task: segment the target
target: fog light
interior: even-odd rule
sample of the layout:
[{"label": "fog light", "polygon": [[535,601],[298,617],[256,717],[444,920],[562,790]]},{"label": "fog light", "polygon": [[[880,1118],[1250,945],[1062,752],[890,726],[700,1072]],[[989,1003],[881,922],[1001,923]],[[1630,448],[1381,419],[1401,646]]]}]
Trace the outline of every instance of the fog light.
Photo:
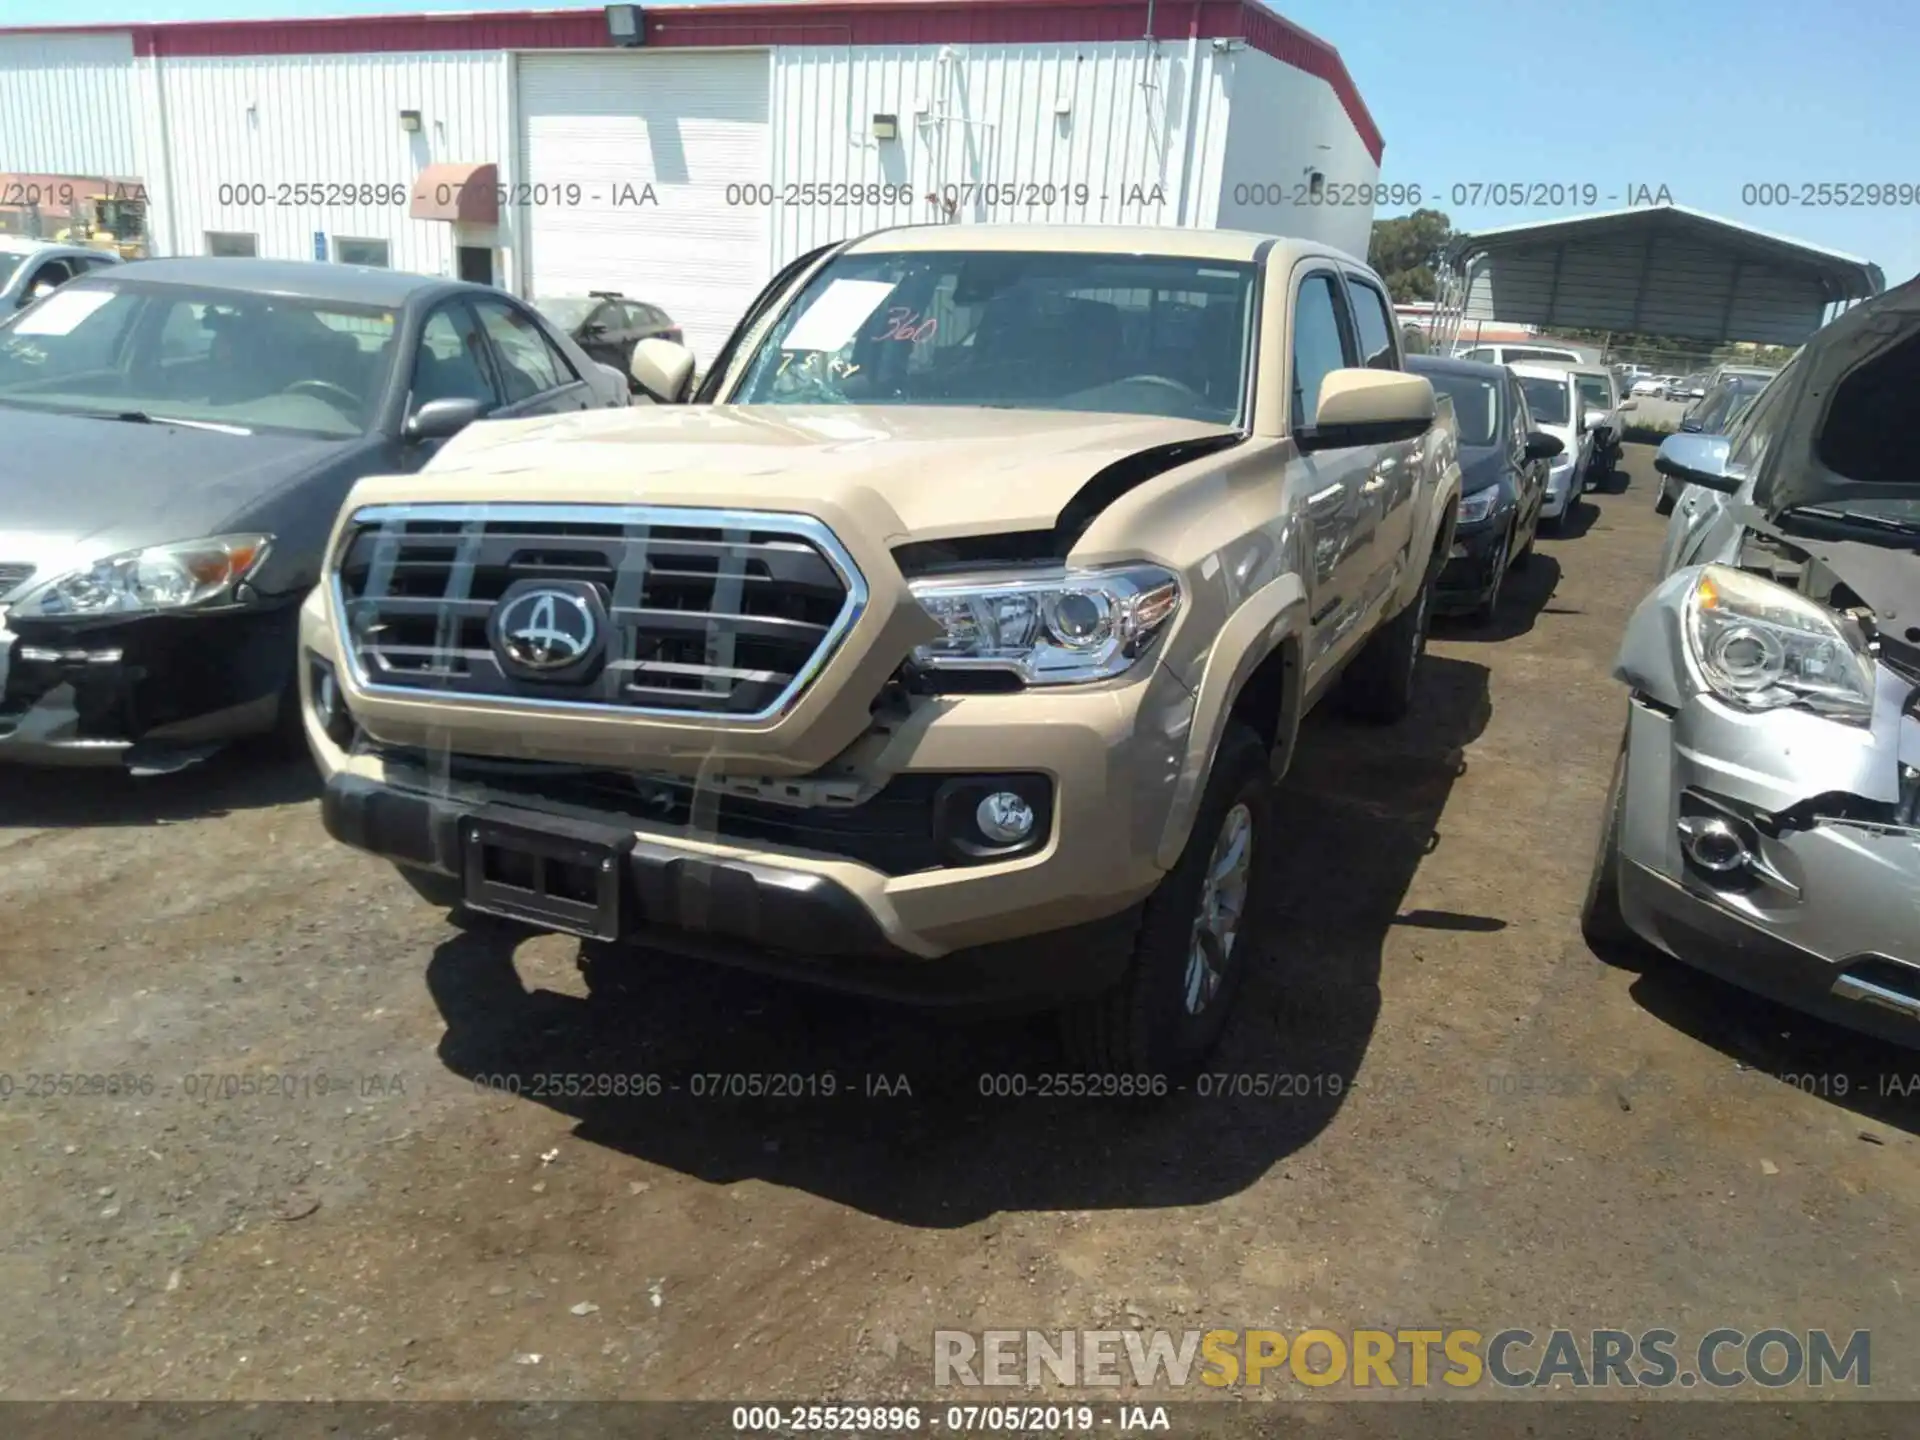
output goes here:
[{"label": "fog light", "polygon": [[1736,828],[1726,820],[1714,818],[1699,819],[1690,818],[1680,821],[1684,850],[1690,860],[1703,869],[1716,874],[1725,874],[1744,868],[1750,861],[1751,855],[1745,840]]},{"label": "fog light", "polygon": [[981,833],[992,842],[1000,844],[1018,843],[1030,835],[1036,822],[1033,807],[1018,794],[1008,791],[998,791],[980,801],[975,813],[975,821]]}]

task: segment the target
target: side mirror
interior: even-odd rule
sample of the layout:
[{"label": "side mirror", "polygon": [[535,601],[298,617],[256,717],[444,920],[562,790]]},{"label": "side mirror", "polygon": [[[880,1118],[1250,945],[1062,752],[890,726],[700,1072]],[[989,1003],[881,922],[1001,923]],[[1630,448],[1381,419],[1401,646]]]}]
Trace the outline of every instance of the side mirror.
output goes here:
[{"label": "side mirror", "polygon": [[1304,453],[1320,450],[1393,443],[1417,439],[1431,428],[1437,410],[1433,386],[1425,377],[1404,372],[1354,367],[1330,371],[1322,382],[1311,428],[1296,433],[1296,446]]},{"label": "side mirror", "polygon": [[1524,450],[1525,457],[1529,461],[1554,458],[1562,454],[1565,449],[1564,442],[1556,436],[1543,431],[1532,431],[1527,434]]},{"label": "side mirror", "polygon": [[1592,431],[1602,428],[1605,424],[1607,416],[1605,411],[1588,409],[1583,412],[1582,423],[1584,431]]},{"label": "side mirror", "polygon": [[1638,409],[1638,400],[1630,396],[1623,399],[1619,407],[1622,412],[1632,411]]},{"label": "side mirror", "polygon": [[483,416],[484,409],[481,401],[467,397],[449,397],[428,401],[409,415],[404,428],[404,439],[414,443],[449,438]]},{"label": "side mirror", "polygon": [[29,302],[37,301],[55,293],[59,287],[56,282],[48,281],[40,281],[33,286],[27,298]]},{"label": "side mirror", "polygon": [[1727,437],[1698,434],[1675,434],[1662,443],[1656,456],[1655,467],[1658,472],[1685,483],[1728,494],[1738,492],[1743,478],[1728,472],[1727,461],[1730,446]]},{"label": "side mirror", "polygon": [[690,393],[695,361],[692,352],[680,345],[654,336],[640,341],[635,345],[629,364],[629,373],[635,384],[656,404],[682,404]]}]

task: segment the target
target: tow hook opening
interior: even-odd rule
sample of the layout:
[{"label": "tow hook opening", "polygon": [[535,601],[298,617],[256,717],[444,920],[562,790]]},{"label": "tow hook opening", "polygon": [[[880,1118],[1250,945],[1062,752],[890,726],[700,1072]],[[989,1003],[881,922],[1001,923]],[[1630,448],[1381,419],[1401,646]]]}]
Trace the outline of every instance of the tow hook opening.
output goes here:
[{"label": "tow hook opening", "polygon": [[1873,955],[1851,961],[1835,980],[1832,990],[1834,997],[1872,1005],[1901,1014],[1910,1019],[1920,1020],[1920,968],[1889,957]]}]

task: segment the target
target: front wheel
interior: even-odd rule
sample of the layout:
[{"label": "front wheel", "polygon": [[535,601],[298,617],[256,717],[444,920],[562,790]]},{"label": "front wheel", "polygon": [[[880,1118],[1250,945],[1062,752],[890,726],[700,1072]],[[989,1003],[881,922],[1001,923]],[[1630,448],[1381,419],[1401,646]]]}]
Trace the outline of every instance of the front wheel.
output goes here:
[{"label": "front wheel", "polygon": [[1509,556],[1513,535],[1511,529],[1502,539],[1491,566],[1492,576],[1487,593],[1471,613],[1471,622],[1478,627],[1489,626],[1496,617],[1500,598],[1507,572],[1510,566]]},{"label": "front wheel", "polygon": [[1580,923],[1583,937],[1596,955],[1609,961],[1647,954],[1652,948],[1633,931],[1625,919],[1619,892],[1620,836],[1624,821],[1628,751],[1624,733],[1602,812],[1602,822],[1586,891],[1580,911]]},{"label": "front wheel", "polygon": [[1223,735],[1190,836],[1178,862],[1141,907],[1126,974],[1110,991],[1061,1014],[1061,1039],[1073,1065],[1089,1073],[1163,1076],[1176,1085],[1195,1074],[1218,1039],[1250,959],[1259,949],[1262,914],[1254,908],[1256,865],[1264,863],[1271,839],[1272,785],[1265,745],[1251,728],[1235,722]]},{"label": "front wheel", "polygon": [[1663,484],[1655,502],[1655,511],[1657,515],[1664,516],[1670,515],[1675,507],[1675,498],[1673,493]]}]

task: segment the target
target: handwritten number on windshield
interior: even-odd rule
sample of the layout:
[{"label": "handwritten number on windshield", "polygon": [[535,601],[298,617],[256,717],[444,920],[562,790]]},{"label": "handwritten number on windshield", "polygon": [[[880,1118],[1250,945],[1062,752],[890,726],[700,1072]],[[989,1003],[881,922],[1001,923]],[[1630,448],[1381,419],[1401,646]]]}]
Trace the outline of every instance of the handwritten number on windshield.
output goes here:
[{"label": "handwritten number on windshield", "polygon": [[919,343],[932,338],[937,331],[937,319],[929,314],[923,318],[908,307],[890,307],[881,332],[869,338],[876,340],[892,340]]}]

